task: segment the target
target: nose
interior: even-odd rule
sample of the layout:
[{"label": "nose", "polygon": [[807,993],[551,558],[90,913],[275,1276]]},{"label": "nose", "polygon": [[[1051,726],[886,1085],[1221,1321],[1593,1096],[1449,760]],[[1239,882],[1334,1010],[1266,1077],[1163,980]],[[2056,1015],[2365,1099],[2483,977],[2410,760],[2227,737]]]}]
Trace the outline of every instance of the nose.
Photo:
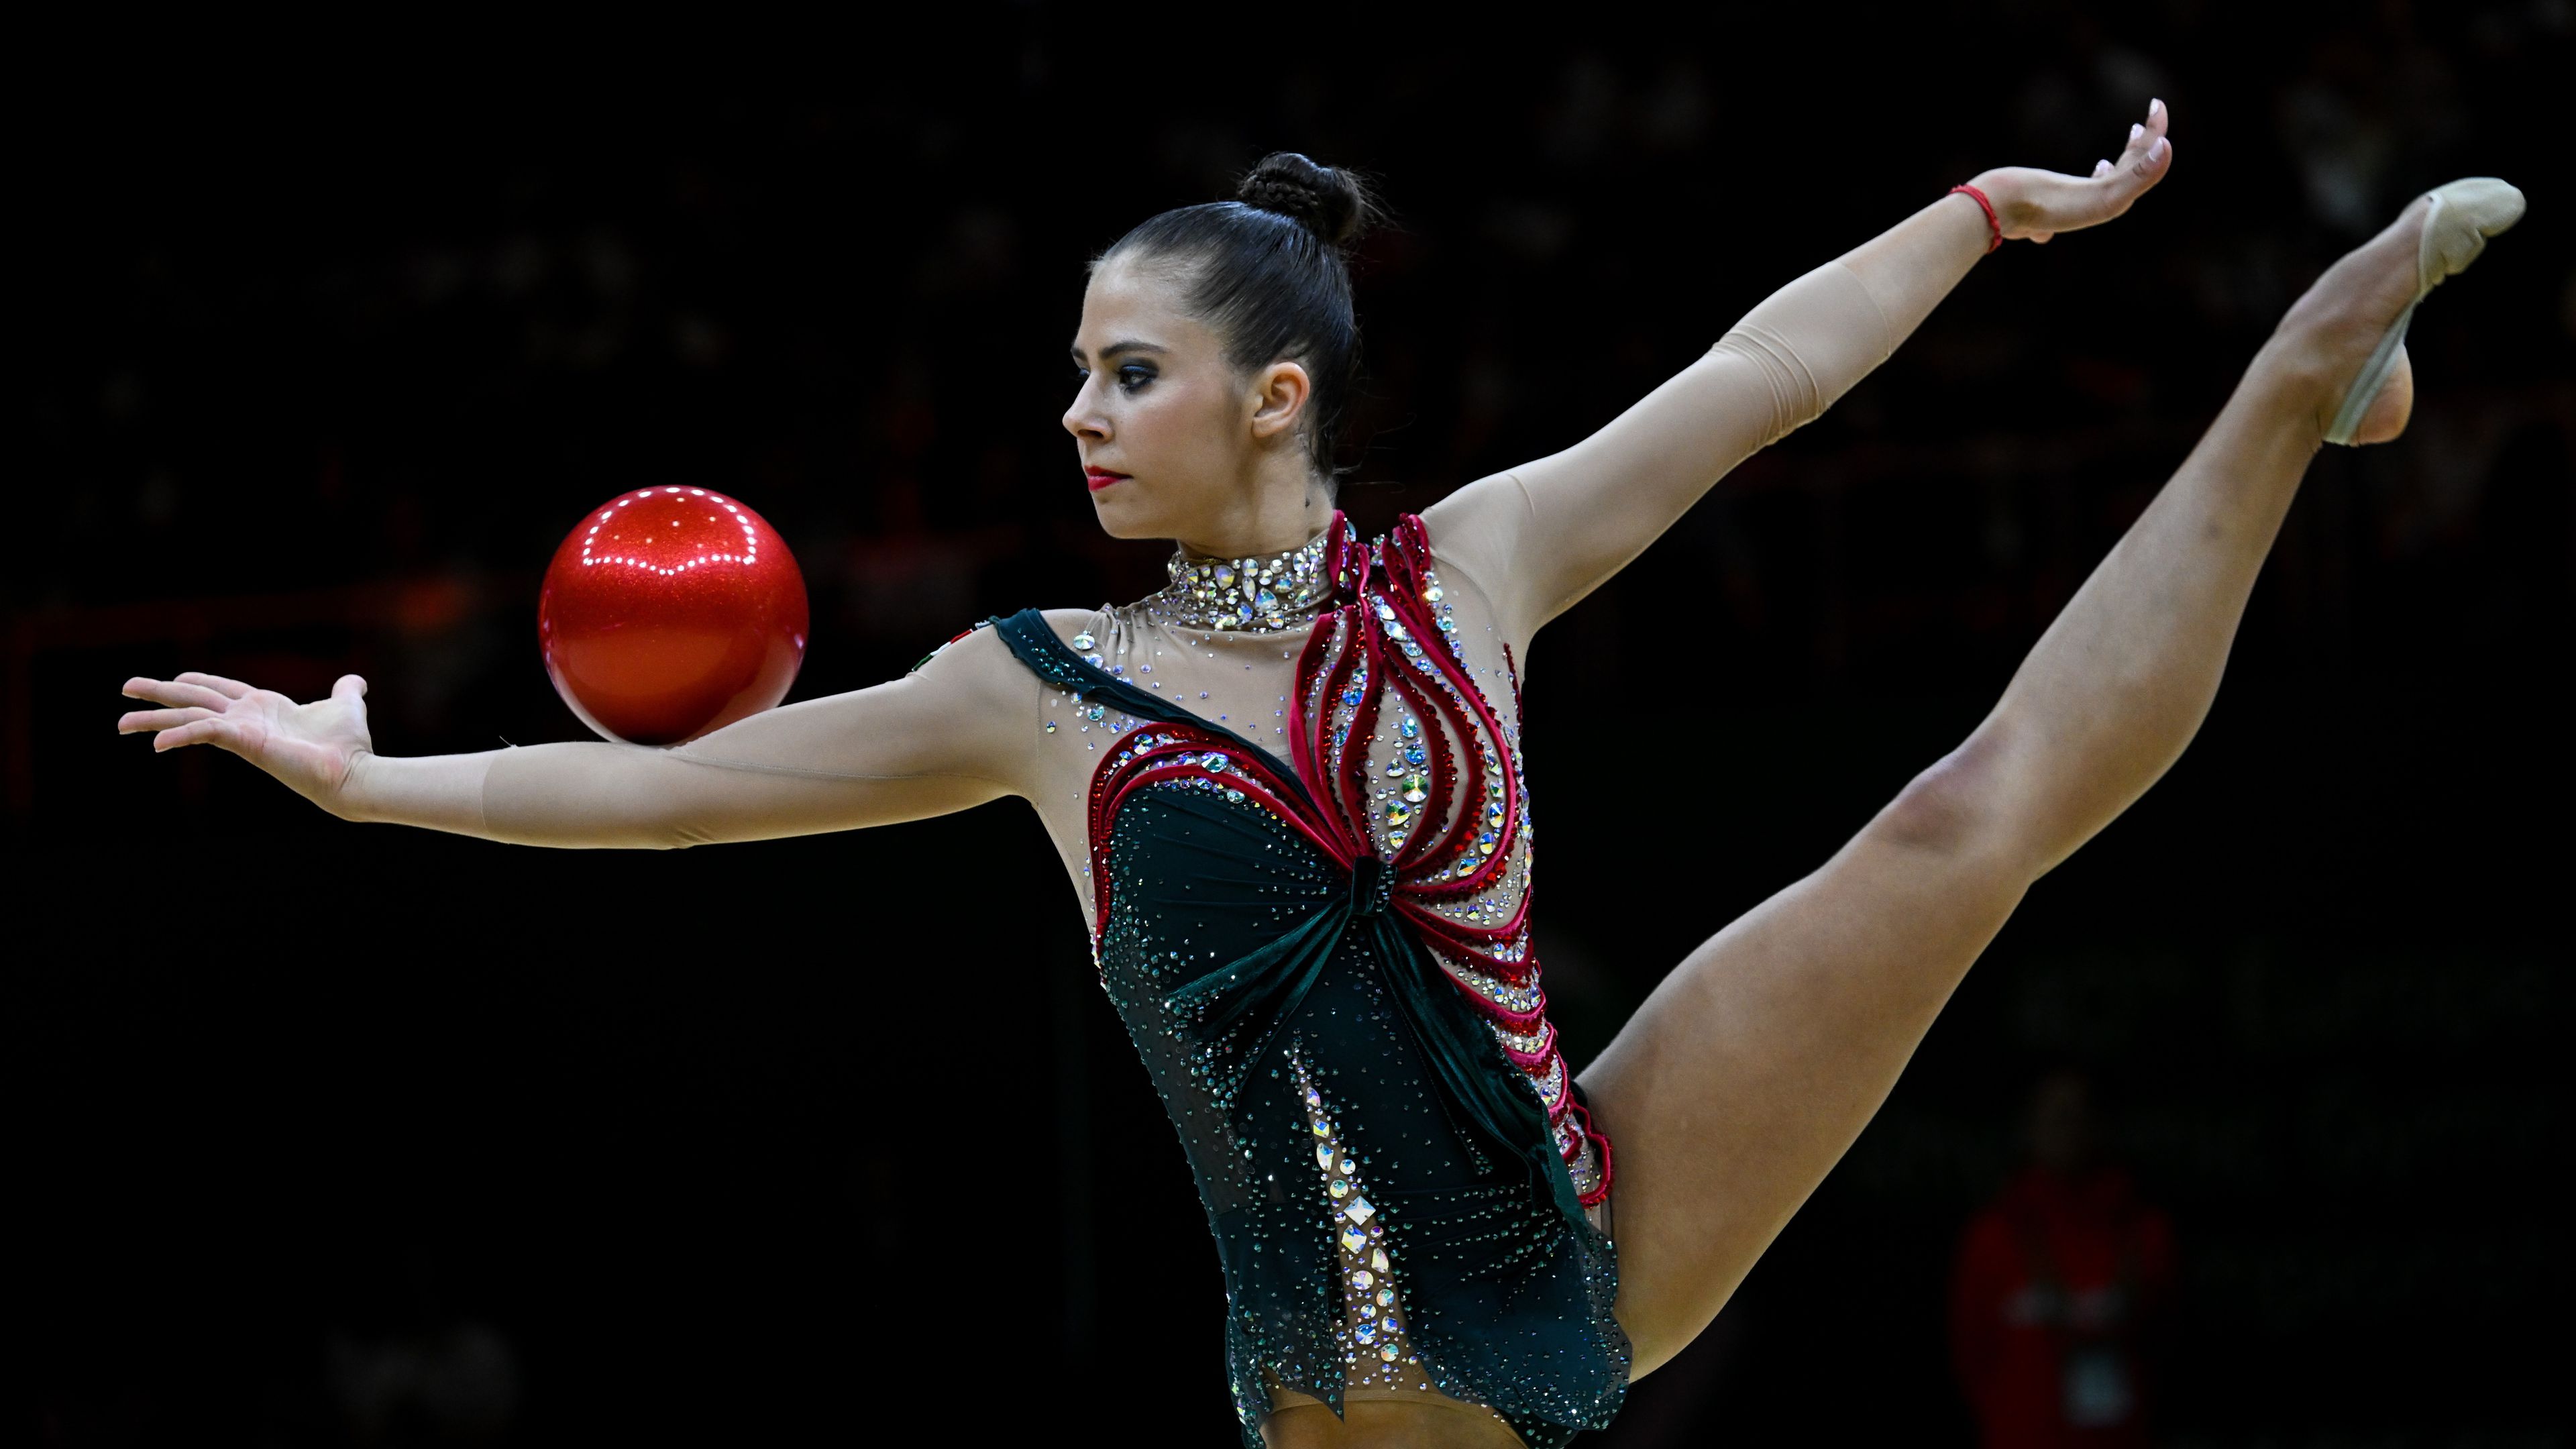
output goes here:
[{"label": "nose", "polygon": [[1087,378],[1078,389],[1075,398],[1063,416],[1062,422],[1067,431],[1079,440],[1094,443],[1106,441],[1109,436],[1108,422],[1093,405],[1093,387]]}]

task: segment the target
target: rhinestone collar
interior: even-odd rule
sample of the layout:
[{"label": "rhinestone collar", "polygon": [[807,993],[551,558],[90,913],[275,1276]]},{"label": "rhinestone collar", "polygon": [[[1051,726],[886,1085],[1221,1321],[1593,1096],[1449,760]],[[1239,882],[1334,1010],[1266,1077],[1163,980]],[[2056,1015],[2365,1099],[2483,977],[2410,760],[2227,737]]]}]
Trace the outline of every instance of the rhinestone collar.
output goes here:
[{"label": "rhinestone collar", "polygon": [[1332,546],[1338,528],[1345,546],[1338,554],[1347,558],[1357,534],[1338,511],[1322,532],[1299,548],[1264,558],[1202,558],[1178,551],[1167,565],[1171,583],[1142,602],[1154,619],[1180,627],[1245,632],[1302,628],[1332,604],[1338,586],[1348,581],[1330,576],[1337,562]]}]

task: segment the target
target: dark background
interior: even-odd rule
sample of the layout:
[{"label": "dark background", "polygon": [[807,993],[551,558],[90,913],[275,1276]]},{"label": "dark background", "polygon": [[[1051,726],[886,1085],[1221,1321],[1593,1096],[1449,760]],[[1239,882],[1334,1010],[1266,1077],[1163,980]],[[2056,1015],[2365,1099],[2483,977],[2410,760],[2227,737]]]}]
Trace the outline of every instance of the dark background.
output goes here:
[{"label": "dark background", "polygon": [[1626,574],[1551,627],[1530,660],[1529,752],[1554,833],[1540,945],[1570,1056],[1582,1062],[1687,948],[1816,862],[1981,715],[2031,641],[2188,447],[2288,300],[2422,187],[2481,172],[2522,183],[2531,215],[2416,321],[2417,414],[2399,444],[2319,459],[2254,599],[2217,709],[2165,784],[2035,892],[1957,997],[1886,1108],[1696,1348],[1641,1387],[1605,1445],[1971,1439],[1940,1319],[1955,1235],[2016,1162],[2019,1104],[2044,1068],[2076,1065],[2105,1093],[2117,1152],[2176,1223],[2182,1275],[2159,1437],[2192,1446],[2565,1443],[2565,963],[2576,307],[2565,114],[2576,6],[2545,3],[2269,8],[2175,2],[2106,10],[1796,7],[1623,36],[1479,20],[1470,36],[1308,13],[1167,55],[1181,12],[999,7],[940,35],[772,36],[641,59],[458,33],[329,41],[327,64],[115,36],[22,61],[17,302],[5,730],[15,1243],[7,1297],[30,1372],[14,1418],[63,1445],[884,1441],[920,1415],[969,1440],[1100,1419],[1130,1442],[1227,1443],[1216,1274],[1181,1155],[1087,968],[1081,927],[1035,819],[1015,803],[883,832],[668,854],[553,854],[328,820],[230,758],[114,737],[121,679],[201,667],[303,695],[364,672],[380,749],[413,754],[581,737],[537,664],[534,581],[564,529],[603,498],[648,482],[721,486],[763,511],[798,553],[816,608],[800,698],[878,681],[990,611],[1132,598],[1157,582],[1163,549],[1099,537],[1060,425],[1084,259],[1154,209],[1217,197],[1268,148],[1373,170],[1399,216],[1358,259],[1372,378],[1348,508],[1365,529],[1591,429],[1702,349],[1763,294],[1991,164],[2088,169],[2157,95],[2174,108],[2174,175],[2118,225],[1998,254],[1832,415],[1740,469]]}]

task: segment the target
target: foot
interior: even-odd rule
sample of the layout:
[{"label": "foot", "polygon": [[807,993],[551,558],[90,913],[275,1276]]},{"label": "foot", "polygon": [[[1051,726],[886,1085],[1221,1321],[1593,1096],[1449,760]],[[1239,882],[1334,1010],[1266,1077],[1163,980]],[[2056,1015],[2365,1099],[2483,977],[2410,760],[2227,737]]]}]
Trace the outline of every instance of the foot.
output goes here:
[{"label": "foot", "polygon": [[[2479,178],[2449,185],[2413,201],[2384,231],[2331,266],[2287,313],[2272,339],[2297,383],[2300,408],[2313,417],[2320,439],[2359,444],[2383,442],[2401,435],[2410,417],[2413,394],[2411,363],[2400,338],[2413,306],[2444,278],[2464,269],[2482,251],[2486,238],[2507,229],[2522,213],[2521,193],[2498,180]],[[2334,437],[2336,424],[2356,394],[2373,388],[2346,436]]]}]

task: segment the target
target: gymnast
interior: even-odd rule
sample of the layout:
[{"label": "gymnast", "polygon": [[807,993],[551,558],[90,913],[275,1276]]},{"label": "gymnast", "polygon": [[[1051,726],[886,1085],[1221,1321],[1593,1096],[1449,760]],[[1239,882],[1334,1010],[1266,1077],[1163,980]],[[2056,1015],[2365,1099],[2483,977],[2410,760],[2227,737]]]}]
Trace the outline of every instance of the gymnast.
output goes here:
[{"label": "gymnast", "polygon": [[[1136,226],[1092,263],[1071,357],[1080,380],[1063,418],[1107,534],[1176,541],[1166,588],[1126,606],[1025,611],[968,629],[900,680],[766,711],[674,748],[578,742],[420,759],[375,754],[357,676],[308,704],[207,673],[128,681],[120,730],[237,753],[334,815],[548,847],[666,848],[890,825],[1016,796],[1032,804],[1057,847],[1088,927],[1099,981],[1124,1021],[1194,1169],[1224,1277],[1226,1369],[1246,1445],[1563,1445],[1698,1335],[1874,1113],[1949,995],[2031,885],[2139,797],[2177,758],[2211,705],[2250,587],[2319,446],[2397,437],[2413,400],[2403,336],[2415,304],[2521,214],[2521,194],[2491,178],[2456,182],[2419,199],[2320,277],[2277,326],[2196,448],[2041,636],[1988,716],[1809,875],[1716,932],[1671,970],[1601,1056],[1576,1071],[1560,1052],[1528,926],[1536,831],[1520,736],[1522,668],[1538,631],[1628,564],[1738,462],[1811,420],[1884,360],[1989,252],[2117,219],[2172,170],[2167,110],[2158,102],[2089,177],[2010,167],[1986,172],[1764,299],[1702,356],[1597,432],[1550,456],[1474,481],[1365,541],[1335,511],[1335,451],[1359,361],[1346,252],[1374,209],[1355,177],[1287,152],[1260,161],[1231,200],[1167,211]],[[1686,632],[1670,632],[1636,688],[1704,665]],[[1689,745],[1634,735],[1606,697],[1586,725],[1639,752]],[[1199,1354],[1178,1303],[1163,1358]],[[1635,908],[1693,910],[1688,889]]]}]

